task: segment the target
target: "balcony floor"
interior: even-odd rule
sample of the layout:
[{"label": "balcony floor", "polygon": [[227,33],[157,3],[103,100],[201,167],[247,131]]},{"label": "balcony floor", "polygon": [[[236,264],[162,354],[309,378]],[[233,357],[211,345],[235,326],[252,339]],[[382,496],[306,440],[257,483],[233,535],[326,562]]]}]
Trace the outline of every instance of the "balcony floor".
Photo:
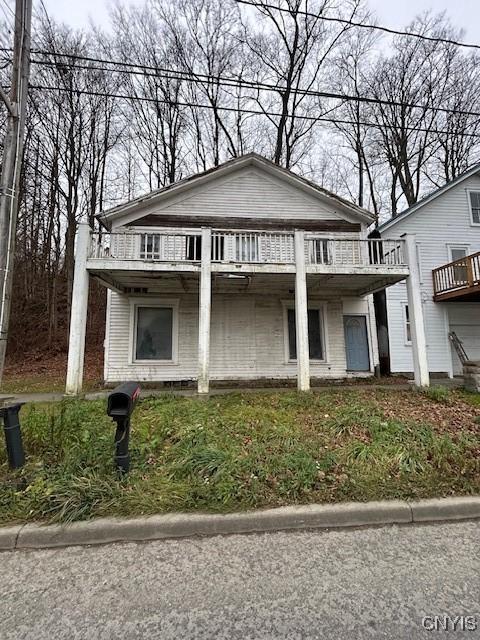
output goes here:
[{"label": "balcony floor", "polygon": [[434,302],[442,302],[446,301],[451,302],[480,302],[480,284],[472,286],[467,286],[443,293],[434,294]]},{"label": "balcony floor", "polygon": [[[90,263],[88,267],[91,276],[113,290],[122,293],[130,293],[134,292],[149,293],[193,292],[198,290],[199,274],[199,266],[181,264],[179,270],[151,268],[143,269],[143,265],[136,264],[136,270],[119,268],[99,269]],[[321,294],[329,295],[362,296],[392,285],[405,279],[408,274],[408,268],[399,268],[381,271],[376,267],[367,267],[352,274],[352,268],[346,268],[344,273],[338,272],[340,268],[324,267],[322,271],[315,267],[315,271],[307,270],[307,287],[310,295]],[[238,268],[223,264],[212,267],[212,287],[214,292],[226,292],[271,293],[275,292],[294,293],[295,283],[294,265],[281,265],[288,268],[271,274],[257,268],[267,265],[242,265]],[[185,270],[185,266],[198,266],[195,270]]]}]

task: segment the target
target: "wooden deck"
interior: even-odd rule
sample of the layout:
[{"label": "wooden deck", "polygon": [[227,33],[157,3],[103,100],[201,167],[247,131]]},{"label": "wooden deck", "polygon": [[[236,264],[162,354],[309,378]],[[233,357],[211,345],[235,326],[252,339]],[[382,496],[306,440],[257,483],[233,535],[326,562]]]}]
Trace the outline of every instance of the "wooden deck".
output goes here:
[{"label": "wooden deck", "polygon": [[434,301],[480,301],[480,252],[478,252],[447,264],[432,270],[434,293]]}]

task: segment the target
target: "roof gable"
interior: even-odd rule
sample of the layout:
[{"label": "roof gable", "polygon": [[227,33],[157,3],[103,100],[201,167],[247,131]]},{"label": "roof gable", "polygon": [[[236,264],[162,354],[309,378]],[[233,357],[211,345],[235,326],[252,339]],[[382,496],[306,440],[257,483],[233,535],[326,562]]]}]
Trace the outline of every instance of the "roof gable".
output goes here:
[{"label": "roof gable", "polygon": [[[140,197],[101,213],[98,217],[103,224],[108,227],[129,224],[151,213],[172,213],[189,211],[193,216],[196,208],[204,212],[206,206],[215,206],[215,198],[220,198],[222,189],[230,189],[234,199],[235,194],[243,194],[243,206],[250,200],[254,217],[267,217],[273,212],[269,199],[275,192],[276,199],[294,208],[301,200],[312,209],[317,208],[314,214],[317,218],[327,217],[339,220],[343,219],[370,224],[373,218],[371,213],[349,202],[288,170],[282,168],[256,154],[249,154],[225,163],[215,168],[188,178]],[[182,201],[185,210],[180,211]],[[223,215],[220,208],[218,215]]]},{"label": "roof gable", "polygon": [[480,164],[479,162],[453,180],[428,194],[416,203],[407,209],[378,226],[378,232],[383,232],[392,227],[409,216],[415,213],[425,205],[431,202],[445,193],[474,175],[480,172]]}]

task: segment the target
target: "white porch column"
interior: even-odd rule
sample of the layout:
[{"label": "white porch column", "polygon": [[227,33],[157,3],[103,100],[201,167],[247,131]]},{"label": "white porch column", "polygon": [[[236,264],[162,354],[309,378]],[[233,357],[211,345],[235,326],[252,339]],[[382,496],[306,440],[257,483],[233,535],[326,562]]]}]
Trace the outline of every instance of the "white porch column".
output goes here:
[{"label": "white porch column", "polygon": [[303,231],[295,230],[295,256],[296,270],[295,293],[296,346],[297,354],[297,381],[298,389],[302,391],[306,391],[310,389],[309,355],[307,296],[305,254],[305,240]]},{"label": "white porch column", "polygon": [[72,293],[67,373],[65,394],[76,395],[82,391],[87,313],[89,282],[89,276],[86,266],[88,255],[90,239],[90,227],[87,222],[81,221],[78,226],[76,244],[75,257],[74,276]]},{"label": "white porch column", "polygon": [[201,265],[199,299],[199,331],[198,354],[199,365],[198,374],[198,394],[206,394],[209,390],[209,362],[210,340],[211,293],[211,229],[207,228],[202,228],[201,255]]},{"label": "white porch column", "polygon": [[406,258],[410,274],[406,280],[409,315],[413,357],[415,385],[420,387],[429,386],[430,383],[429,378],[427,354],[421,290],[419,269],[417,257],[416,240],[415,235],[411,234],[404,234]]}]

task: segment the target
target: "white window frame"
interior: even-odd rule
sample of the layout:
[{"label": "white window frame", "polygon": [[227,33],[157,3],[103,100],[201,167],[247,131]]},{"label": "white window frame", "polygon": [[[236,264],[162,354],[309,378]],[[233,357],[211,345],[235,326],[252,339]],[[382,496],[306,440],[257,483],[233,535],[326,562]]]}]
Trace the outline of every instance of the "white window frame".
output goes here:
[{"label": "white window frame", "polygon": [[448,258],[449,262],[453,262],[454,260],[452,254],[452,250],[458,249],[465,250],[465,255],[468,256],[470,252],[470,246],[469,244],[461,243],[451,243],[447,244],[448,254]]},{"label": "white window frame", "polygon": [[405,345],[410,346],[412,345],[411,336],[412,329],[411,324],[411,318],[408,319],[408,324],[410,328],[410,340],[408,339],[407,324],[407,314],[408,302],[402,302],[402,319]]},{"label": "white window frame", "polygon": [[480,193],[480,189],[466,189],[468,204],[470,216],[470,222],[471,226],[480,226],[480,221],[476,223],[473,219],[473,214],[471,200],[470,194],[473,193]]},{"label": "white window frame", "polygon": [[[314,237],[309,240],[307,247],[308,247],[308,256],[309,264],[316,265],[333,265],[333,243],[331,239],[324,237]],[[321,247],[320,251],[321,259],[317,260],[317,246]],[[324,259],[326,253],[326,260]]]},{"label": "white window frame", "polygon": [[[178,365],[178,334],[179,328],[178,315],[179,299],[163,299],[161,300],[149,298],[130,298],[129,348],[129,364],[142,366],[163,365]],[[155,308],[172,308],[172,358],[168,360],[164,359],[136,359],[137,321],[137,309],[140,307]]]},{"label": "white window frame", "polygon": [[[309,359],[310,365],[324,365],[329,363],[328,344],[328,331],[326,319],[326,303],[314,301],[307,304],[307,310],[318,310],[320,314],[321,335],[323,350],[323,359]],[[290,300],[282,300],[283,312],[284,338],[284,358],[285,364],[297,364],[297,359],[291,359],[289,349],[288,316],[288,310],[295,310],[295,302]]]}]

